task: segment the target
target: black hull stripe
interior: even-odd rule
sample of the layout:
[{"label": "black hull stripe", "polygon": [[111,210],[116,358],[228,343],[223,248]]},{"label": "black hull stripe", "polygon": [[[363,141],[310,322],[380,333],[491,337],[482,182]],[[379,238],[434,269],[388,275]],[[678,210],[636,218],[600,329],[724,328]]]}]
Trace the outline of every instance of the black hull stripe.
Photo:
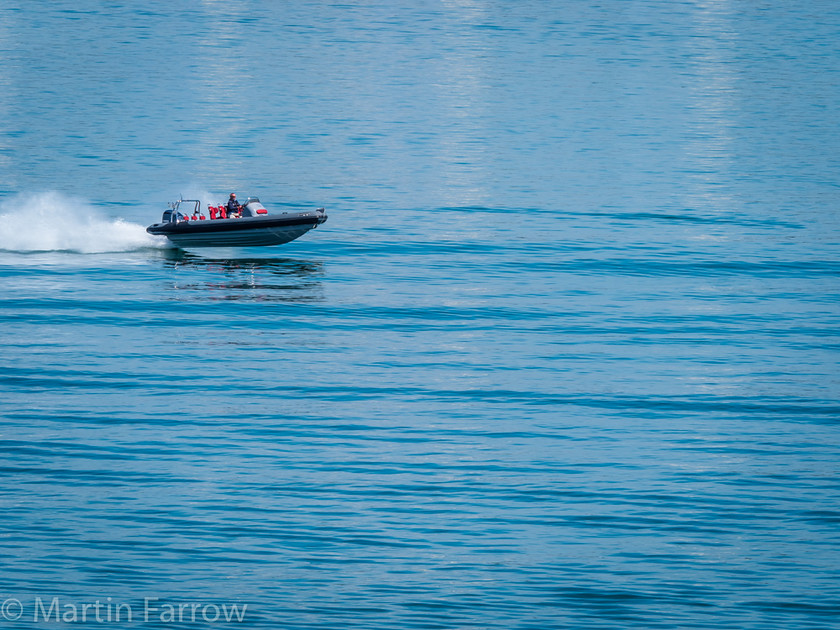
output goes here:
[{"label": "black hull stripe", "polygon": [[277,219],[272,218],[213,220],[181,222],[176,224],[170,223],[149,226],[146,231],[152,234],[166,235],[211,234],[248,230],[289,227],[301,225],[308,225],[315,226],[322,222],[319,217],[305,217],[307,218]]}]

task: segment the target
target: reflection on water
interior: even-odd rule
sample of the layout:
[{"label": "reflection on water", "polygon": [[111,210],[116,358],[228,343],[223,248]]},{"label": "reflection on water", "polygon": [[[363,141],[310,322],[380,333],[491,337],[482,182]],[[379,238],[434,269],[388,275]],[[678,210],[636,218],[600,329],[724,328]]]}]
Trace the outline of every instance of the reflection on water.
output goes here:
[{"label": "reflection on water", "polygon": [[[324,272],[324,263],[287,258],[259,258],[207,257],[177,249],[161,251],[164,267],[172,272],[169,288],[178,291],[176,299],[191,301],[234,301],[303,302],[324,301],[323,288],[320,279]],[[177,273],[188,269],[189,275],[182,277]]]}]

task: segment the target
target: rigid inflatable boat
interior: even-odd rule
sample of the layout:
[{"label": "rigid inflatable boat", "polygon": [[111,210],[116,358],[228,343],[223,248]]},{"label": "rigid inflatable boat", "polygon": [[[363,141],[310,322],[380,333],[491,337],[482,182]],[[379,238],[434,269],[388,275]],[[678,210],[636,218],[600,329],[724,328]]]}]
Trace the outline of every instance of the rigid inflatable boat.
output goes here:
[{"label": "rigid inflatable boat", "polygon": [[327,220],[324,208],[307,211],[269,213],[257,197],[250,197],[241,205],[240,212],[233,216],[228,216],[225,206],[207,206],[207,217],[202,211],[200,200],[180,200],[170,203],[160,222],[145,228],[149,234],[166,236],[174,245],[181,247],[221,247],[278,245],[294,240]]}]

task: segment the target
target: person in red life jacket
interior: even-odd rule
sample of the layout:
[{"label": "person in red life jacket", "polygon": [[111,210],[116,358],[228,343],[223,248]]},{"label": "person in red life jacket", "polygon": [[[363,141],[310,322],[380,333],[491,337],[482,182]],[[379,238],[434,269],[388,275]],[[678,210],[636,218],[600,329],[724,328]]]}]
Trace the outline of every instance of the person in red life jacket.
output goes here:
[{"label": "person in red life jacket", "polygon": [[241,218],[241,206],[236,199],[236,193],[230,193],[230,197],[228,201],[226,206],[227,210],[227,216],[230,218]]}]

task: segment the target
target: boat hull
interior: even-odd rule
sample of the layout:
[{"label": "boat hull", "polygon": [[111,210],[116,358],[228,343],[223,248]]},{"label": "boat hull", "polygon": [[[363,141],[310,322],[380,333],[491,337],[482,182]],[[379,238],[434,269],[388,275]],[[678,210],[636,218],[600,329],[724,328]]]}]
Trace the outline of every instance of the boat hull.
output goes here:
[{"label": "boat hull", "polygon": [[229,219],[160,223],[148,227],[146,231],[151,234],[165,236],[175,245],[181,247],[223,247],[280,245],[296,239],[325,221],[328,216],[321,210],[312,212]]}]

